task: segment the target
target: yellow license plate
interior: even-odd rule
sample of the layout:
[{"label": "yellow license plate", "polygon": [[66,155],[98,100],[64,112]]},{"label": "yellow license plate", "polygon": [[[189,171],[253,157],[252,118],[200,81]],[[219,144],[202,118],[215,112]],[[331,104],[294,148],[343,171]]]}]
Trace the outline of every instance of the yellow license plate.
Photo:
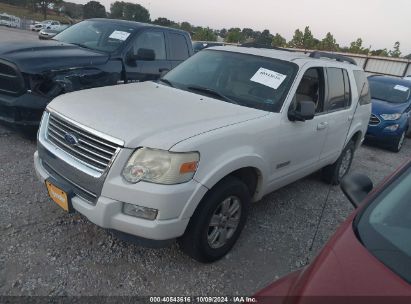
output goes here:
[{"label": "yellow license plate", "polygon": [[69,206],[68,197],[67,193],[62,190],[54,185],[48,181],[46,181],[46,185],[48,192],[49,195],[53,201],[63,209],[68,212],[69,212]]}]

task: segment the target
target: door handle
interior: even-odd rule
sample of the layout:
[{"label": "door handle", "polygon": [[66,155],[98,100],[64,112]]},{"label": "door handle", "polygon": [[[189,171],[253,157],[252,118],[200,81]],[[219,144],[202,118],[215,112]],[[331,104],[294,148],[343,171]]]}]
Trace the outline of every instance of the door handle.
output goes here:
[{"label": "door handle", "polygon": [[323,130],[327,128],[328,124],[328,122],[322,122],[317,125],[317,130]]},{"label": "door handle", "polygon": [[165,72],[169,72],[171,70],[167,68],[160,68],[159,71],[161,73]]}]

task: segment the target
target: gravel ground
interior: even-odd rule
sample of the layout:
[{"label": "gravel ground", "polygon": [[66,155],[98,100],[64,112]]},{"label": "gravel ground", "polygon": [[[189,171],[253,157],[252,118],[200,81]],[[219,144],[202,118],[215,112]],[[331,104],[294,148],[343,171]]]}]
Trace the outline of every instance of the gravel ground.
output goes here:
[{"label": "gravel ground", "polygon": [[[176,246],[162,249],[148,249],[120,241],[78,214],[67,215],[48,198],[44,185],[39,182],[34,173],[32,157],[36,147],[34,139],[0,125],[0,295],[184,295],[250,295],[266,285],[273,280],[308,263],[352,210],[351,206],[338,187],[329,187],[320,180],[319,174],[314,174],[279,190],[267,196],[251,208],[249,220],[237,244],[229,255],[214,264],[204,265],[196,262],[181,253]],[[373,147],[363,146],[357,151],[352,169],[369,175],[376,184],[408,158],[411,151],[410,139],[399,154]],[[319,218],[329,188],[330,196],[322,219]],[[0,41],[4,41],[4,35],[10,36],[10,31],[0,27]],[[35,33],[21,32],[30,39],[37,39]],[[317,237],[313,239],[318,225],[319,229]]]}]

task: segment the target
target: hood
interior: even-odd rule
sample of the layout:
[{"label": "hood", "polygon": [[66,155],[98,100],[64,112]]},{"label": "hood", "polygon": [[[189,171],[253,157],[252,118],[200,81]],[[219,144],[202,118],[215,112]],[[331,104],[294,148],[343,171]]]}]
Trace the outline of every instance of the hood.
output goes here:
[{"label": "hood", "polygon": [[376,115],[385,114],[389,114],[402,113],[406,110],[410,103],[411,102],[399,103],[392,103],[385,101],[377,99],[372,99],[372,113]]},{"label": "hood", "polygon": [[0,46],[0,58],[15,63],[21,71],[30,74],[41,73],[47,71],[103,64],[109,59],[109,55],[104,53],[83,48],[74,45],[51,40],[47,41],[42,41],[19,42],[2,42]]},{"label": "hood", "polygon": [[126,147],[133,148],[141,146],[167,150],[177,143],[186,139],[209,131],[267,115],[270,112],[240,106],[151,82],[129,84],[79,91],[59,96],[49,104],[49,108],[79,123],[124,141]]}]

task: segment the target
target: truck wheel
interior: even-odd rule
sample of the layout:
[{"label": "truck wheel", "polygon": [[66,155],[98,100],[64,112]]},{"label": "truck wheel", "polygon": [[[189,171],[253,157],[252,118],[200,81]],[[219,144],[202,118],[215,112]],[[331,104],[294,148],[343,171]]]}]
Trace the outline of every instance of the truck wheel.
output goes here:
[{"label": "truck wheel", "polygon": [[343,150],[340,156],[334,164],[324,167],[322,172],[323,180],[328,183],[334,185],[338,185],[344,176],[348,173],[351,166],[355,150],[355,145],[353,141],[350,141]]},{"label": "truck wheel", "polygon": [[391,150],[394,152],[399,152],[401,149],[403,145],[405,140],[406,134],[407,131],[403,131],[403,132],[399,138],[398,136],[398,138],[391,147]]},{"label": "truck wheel", "polygon": [[245,224],[248,212],[250,201],[250,194],[246,185],[240,180],[234,177],[228,176],[211,189],[205,196],[196,210],[189,223],[185,233],[178,241],[181,250],[199,262],[208,263],[213,262],[221,258],[233,247],[239,236]]}]

